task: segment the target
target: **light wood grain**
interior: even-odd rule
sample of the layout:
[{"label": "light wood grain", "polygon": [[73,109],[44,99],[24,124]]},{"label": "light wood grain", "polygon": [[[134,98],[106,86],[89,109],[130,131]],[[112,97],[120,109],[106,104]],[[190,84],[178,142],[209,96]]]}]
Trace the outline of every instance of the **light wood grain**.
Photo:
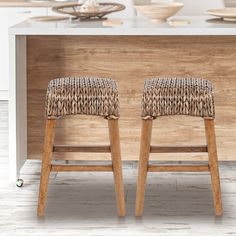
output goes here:
[{"label": "light wood grain", "polygon": [[117,205],[118,211],[118,215],[122,217],[126,215],[125,202],[124,187],[123,182],[122,165],[121,161],[120,140],[119,131],[118,120],[116,120],[110,119],[109,121],[108,119],[109,135],[111,147],[111,153],[112,161],[113,171],[115,186]]},{"label": "light wood grain", "polygon": [[[219,175],[216,142],[214,124],[214,119],[204,119],[205,127],[205,132],[207,143],[207,149],[205,146],[203,150],[208,152],[209,160],[209,165],[163,165],[165,166],[151,165],[149,163],[149,155],[151,151],[151,145],[150,147],[151,140],[152,124],[152,120],[143,120],[142,123],[141,146],[140,152],[139,167],[138,179],[136,195],[136,216],[142,216],[143,210],[145,190],[146,181],[147,173],[150,172],[201,172],[210,171],[212,180],[212,190],[213,194],[215,211],[215,215],[220,216],[222,215],[221,191],[220,186],[220,177]],[[186,151],[188,152],[192,150],[196,151],[196,147],[178,147],[158,148],[154,146],[154,151],[158,151],[158,154],[161,149],[165,152],[169,152],[173,151],[173,153]],[[200,151],[198,146],[197,151]],[[202,147],[200,149],[202,152]]]},{"label": "light wood grain", "polygon": [[[134,36],[125,37],[121,36],[95,36],[69,36],[30,36],[28,40],[27,56],[28,60],[28,159],[40,159],[43,142],[44,112],[44,107],[46,88],[49,80],[57,77],[72,76],[95,76],[110,77],[116,80],[118,84],[121,112],[120,127],[122,158],[126,160],[138,160],[139,140],[141,123],[140,116],[141,93],[145,79],[157,76],[192,76],[206,78],[213,82],[215,94],[217,147],[220,160],[234,160],[236,149],[235,143],[236,131],[236,101],[235,97],[236,83],[235,77],[236,73],[235,59],[236,55],[236,38],[229,36],[195,36],[191,37],[179,36],[168,37],[148,36],[144,37]],[[160,119],[154,124],[153,143],[160,145],[201,145],[205,144],[204,127],[201,119],[189,117],[166,117]],[[56,128],[56,145],[63,144],[78,145],[89,145],[93,143],[104,145],[108,143],[108,130],[102,119],[93,117],[87,118],[79,116],[60,120]],[[207,154],[195,153],[183,155],[163,154],[151,154],[151,159],[170,160],[207,160]],[[55,159],[97,159],[97,155],[71,153],[55,154]],[[110,158],[109,153],[101,156],[105,161]]]},{"label": "light wood grain", "polygon": [[[62,172],[87,171],[91,172],[96,171],[112,171],[114,176],[115,188],[117,202],[118,214],[120,216],[125,216],[125,201],[123,181],[121,160],[120,143],[119,132],[118,119],[114,120],[112,119],[108,120],[109,136],[110,142],[110,146],[67,146],[63,145],[59,146],[54,146],[54,137],[56,121],[55,119],[49,120],[47,118],[46,122],[43,154],[41,174],[39,193],[38,208],[38,216],[44,216],[47,197],[49,178],[50,172]],[[52,156],[53,152],[97,152],[101,153],[103,151],[111,153],[112,165],[67,165],[51,164]]]},{"label": "light wood grain", "polygon": [[138,216],[142,216],[144,203],[145,188],[147,175],[148,169],[149,158],[152,128],[152,120],[142,120],[142,126],[140,144],[140,149],[139,166],[137,184],[136,196],[136,200],[135,215]]},{"label": "light wood grain", "polygon": [[74,171],[106,171],[113,171],[113,169],[112,165],[108,166],[94,165],[52,165],[51,167],[51,171],[53,172],[57,172]]},{"label": "light wood grain", "polygon": [[48,189],[49,177],[51,169],[51,161],[52,153],[54,138],[54,132],[56,121],[54,120],[47,120],[46,122],[45,133],[45,137],[43,154],[41,172],[40,186],[39,190],[38,207],[38,216],[44,216]]},{"label": "light wood grain", "polygon": [[221,196],[220,179],[218,165],[217,151],[215,134],[214,121],[215,120],[209,120],[205,119],[205,126],[207,143],[208,147],[209,163],[211,176],[212,182],[212,189],[214,201],[215,210],[215,214],[220,216],[221,214],[222,216],[222,205]]},{"label": "light wood grain", "polygon": [[155,146],[151,145],[150,150],[151,153],[180,153],[203,152],[207,152],[207,146]]},{"label": "light wood grain", "polygon": [[53,152],[82,152],[87,153],[85,152],[93,153],[91,152],[100,153],[110,153],[111,151],[110,147],[109,145],[103,146],[74,146],[58,145],[54,145],[53,148]]},{"label": "light wood grain", "polygon": [[178,166],[170,165],[172,166],[165,165],[167,166],[161,166],[149,165],[148,168],[148,172],[205,172],[210,170],[209,166],[207,165],[194,165],[190,166],[188,165],[182,166]]}]

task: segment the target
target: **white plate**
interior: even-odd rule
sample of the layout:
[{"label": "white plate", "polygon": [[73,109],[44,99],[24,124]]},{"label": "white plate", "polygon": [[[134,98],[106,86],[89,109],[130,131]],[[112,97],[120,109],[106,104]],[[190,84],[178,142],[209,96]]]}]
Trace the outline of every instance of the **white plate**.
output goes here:
[{"label": "white plate", "polygon": [[236,21],[236,8],[234,7],[230,8],[216,9],[207,10],[207,13],[211,15],[223,18],[223,20],[228,21]]}]

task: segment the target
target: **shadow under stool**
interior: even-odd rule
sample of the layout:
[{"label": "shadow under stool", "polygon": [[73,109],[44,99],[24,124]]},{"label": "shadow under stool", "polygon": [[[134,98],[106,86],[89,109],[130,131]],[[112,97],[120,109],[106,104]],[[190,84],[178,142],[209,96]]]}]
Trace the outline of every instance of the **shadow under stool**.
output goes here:
[{"label": "shadow under stool", "polygon": [[[116,197],[118,212],[118,216],[125,216],[125,205],[121,158],[120,146],[119,127],[118,123],[119,111],[118,91],[115,81],[109,79],[95,78],[61,78],[50,81],[48,86],[46,98],[46,123],[44,145],[39,193],[38,206],[38,216],[44,216],[48,189],[49,178],[50,172],[71,171],[108,171],[113,172],[115,185]],[[108,120],[110,145],[104,146],[78,146],[54,145],[54,134],[56,122],[60,117],[71,115],[79,115],[77,114],[100,116]],[[82,152],[105,153],[111,153],[112,161],[112,165],[56,165],[51,163],[53,152]]]},{"label": "shadow under stool", "polygon": [[[146,80],[144,86],[142,97],[142,121],[141,140],[138,179],[136,197],[136,216],[142,216],[143,212],[145,189],[147,174],[149,172],[195,172],[210,171],[212,182],[212,189],[214,201],[215,213],[217,215],[222,215],[222,208],[221,195],[216,143],[214,122],[215,114],[213,92],[212,84],[208,80],[193,78],[155,78],[157,79]],[[172,115],[185,115],[202,117],[204,120],[207,145],[203,146],[155,146],[151,145],[151,137],[153,120],[160,116],[170,116]],[[165,166],[151,165],[149,163],[149,157],[150,153],[189,153],[191,152],[208,152],[208,165],[173,165]]]}]

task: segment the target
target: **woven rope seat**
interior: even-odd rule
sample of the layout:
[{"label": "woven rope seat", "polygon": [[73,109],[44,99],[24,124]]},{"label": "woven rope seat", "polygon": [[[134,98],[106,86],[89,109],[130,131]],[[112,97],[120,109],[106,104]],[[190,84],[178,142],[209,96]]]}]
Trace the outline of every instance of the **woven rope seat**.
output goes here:
[{"label": "woven rope seat", "polygon": [[213,91],[213,87],[211,83],[207,80],[196,78],[154,78],[156,79],[147,80],[145,81],[142,99],[142,113],[141,115],[143,119],[154,119],[159,116],[174,115],[183,115],[198,116],[200,117],[214,119],[215,115]]},{"label": "woven rope seat", "polygon": [[55,79],[50,81],[47,89],[46,100],[46,117],[49,119],[60,118],[58,117],[69,115],[75,115],[79,114],[100,116],[104,117],[108,119],[117,119],[119,116],[119,109],[118,92],[116,83],[114,80],[101,78],[94,78],[83,77],[79,78],[61,78]]}]

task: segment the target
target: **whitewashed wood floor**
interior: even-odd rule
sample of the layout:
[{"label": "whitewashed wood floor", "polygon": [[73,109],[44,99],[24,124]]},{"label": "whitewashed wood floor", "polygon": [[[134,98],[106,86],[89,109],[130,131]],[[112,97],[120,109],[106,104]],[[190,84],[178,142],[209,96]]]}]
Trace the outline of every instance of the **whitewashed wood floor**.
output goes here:
[{"label": "whitewashed wood floor", "polygon": [[134,216],[134,211],[136,180],[137,172],[136,163],[126,163],[124,169],[124,175],[127,210],[127,217],[123,219],[117,217],[112,173],[62,173],[51,175],[47,209],[45,219],[37,219],[36,212],[39,178],[39,162],[29,160],[21,173],[26,185],[22,188],[18,188],[8,183],[7,177],[8,173],[8,156],[7,152],[8,146],[8,125],[7,102],[0,102],[0,228],[0,235],[16,236],[20,235],[25,236],[31,235],[40,236],[54,235],[61,236],[79,235],[84,236],[89,235],[93,236],[110,235],[127,235],[162,236],[179,235],[183,236],[190,235],[194,236],[205,235],[219,236],[228,235],[236,235],[236,163],[230,162],[224,162],[220,165],[224,214],[222,218],[214,218],[210,178],[208,174],[149,173],[146,196],[144,216],[138,220]]}]

